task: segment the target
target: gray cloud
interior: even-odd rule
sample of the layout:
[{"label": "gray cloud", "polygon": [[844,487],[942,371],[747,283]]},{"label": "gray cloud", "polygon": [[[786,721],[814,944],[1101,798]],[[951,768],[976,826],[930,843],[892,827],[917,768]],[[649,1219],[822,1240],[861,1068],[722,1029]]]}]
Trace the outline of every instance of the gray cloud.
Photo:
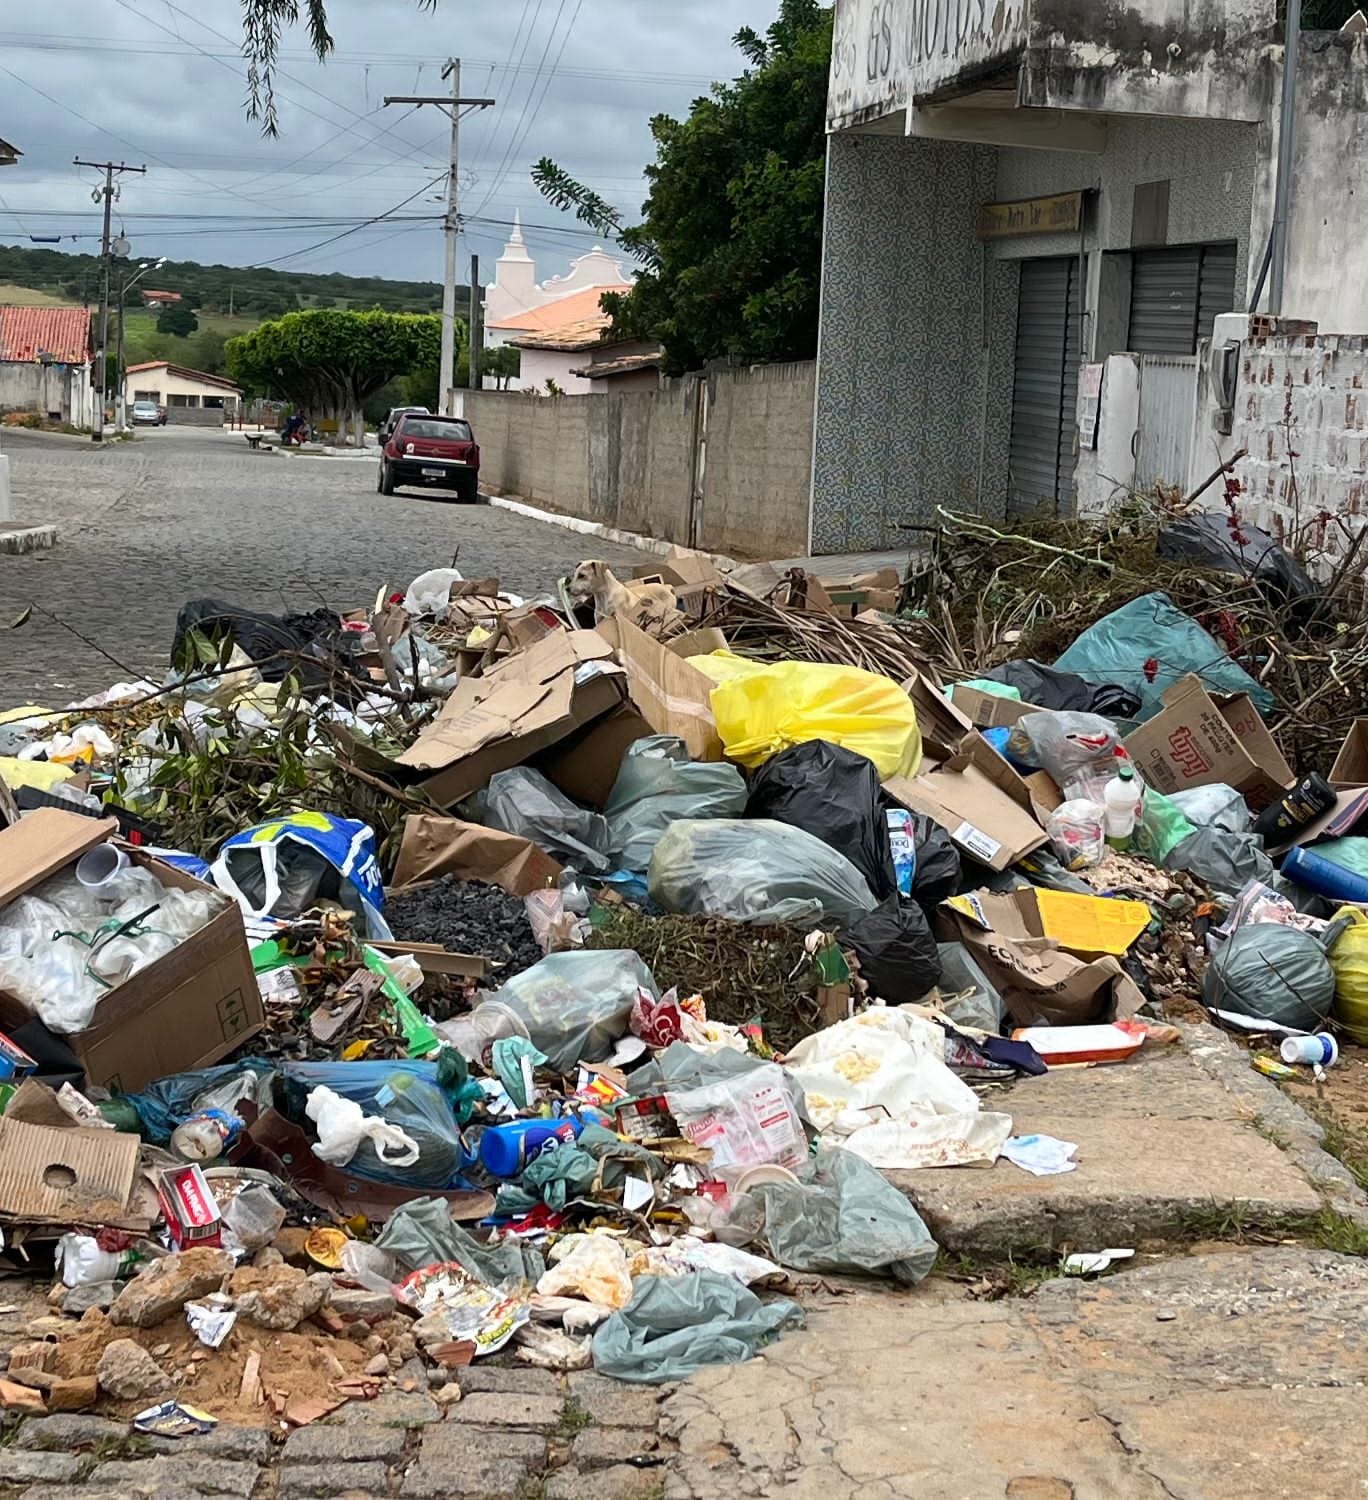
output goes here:
[{"label": "gray cloud", "polygon": [[[28,234],[83,236],[61,249],[97,250],[100,212],[89,196],[96,174],[72,167],[72,156],[146,163],[147,176],[124,178],[118,212],[135,254],[245,265],[289,256],[417,193],[402,213],[439,215],[441,184],[419,191],[445,170],[448,126],[440,111],[380,107],[384,94],[441,93],[440,65],[450,52],[463,54],[465,94],[497,96],[498,106],[462,122],[463,212],[472,217],[463,249],[491,267],[517,209],[543,276],[562,272],[569,257],[589,248],[593,236],[542,201],[527,176],[531,161],[548,154],[634,218],[645,191],[640,169],[653,155],[648,124],[654,113],[682,114],[711,80],[734,76],[742,62],[729,40],[742,24],[764,28],[778,10],[774,0],[512,0],[490,7],[463,0],[441,0],[435,13],[421,11],[415,0],[330,0],[337,53],[323,66],[307,53],[303,32],[286,37],[276,88],[282,138],[266,141],[244,117],[245,69],[236,53],[238,6],[220,0],[46,0],[42,6],[6,7],[0,31],[0,135],[25,152],[21,164],[0,172],[0,242],[27,243]],[[438,280],[442,255],[439,225],[434,223],[379,223],[282,264],[294,268]]]}]

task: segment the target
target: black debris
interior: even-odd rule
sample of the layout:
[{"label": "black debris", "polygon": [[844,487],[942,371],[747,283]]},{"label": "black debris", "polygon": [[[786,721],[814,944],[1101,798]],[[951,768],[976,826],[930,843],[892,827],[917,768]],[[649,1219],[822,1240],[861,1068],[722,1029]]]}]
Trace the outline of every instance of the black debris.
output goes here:
[{"label": "black debris", "polygon": [[523,900],[491,884],[459,880],[449,875],[389,895],[384,912],[397,941],[441,943],[449,950],[481,956],[500,966],[494,976],[500,981],[537,963],[543,956],[528,921]]}]

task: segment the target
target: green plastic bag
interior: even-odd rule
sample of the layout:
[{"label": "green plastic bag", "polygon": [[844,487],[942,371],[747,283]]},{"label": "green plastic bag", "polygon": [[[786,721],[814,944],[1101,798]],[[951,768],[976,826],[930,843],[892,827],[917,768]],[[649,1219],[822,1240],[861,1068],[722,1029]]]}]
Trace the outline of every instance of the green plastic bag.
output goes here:
[{"label": "green plastic bag", "polygon": [[1142,800],[1142,817],[1135,827],[1133,838],[1136,851],[1157,865],[1161,865],[1167,856],[1177,845],[1197,831],[1195,827],[1169,798],[1152,788],[1145,788]]}]

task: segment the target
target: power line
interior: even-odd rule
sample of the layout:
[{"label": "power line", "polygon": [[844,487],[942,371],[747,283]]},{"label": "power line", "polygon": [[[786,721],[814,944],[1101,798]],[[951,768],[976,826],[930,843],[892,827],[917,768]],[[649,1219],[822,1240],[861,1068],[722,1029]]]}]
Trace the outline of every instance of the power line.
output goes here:
[{"label": "power line", "polygon": [[358,232],[372,224],[387,220],[389,216],[435,185],[443,179],[438,177],[429,182],[412,194],[402,200],[391,209],[339,234],[297,251],[288,253],[268,261],[252,263],[247,269],[266,268],[325,247]]}]

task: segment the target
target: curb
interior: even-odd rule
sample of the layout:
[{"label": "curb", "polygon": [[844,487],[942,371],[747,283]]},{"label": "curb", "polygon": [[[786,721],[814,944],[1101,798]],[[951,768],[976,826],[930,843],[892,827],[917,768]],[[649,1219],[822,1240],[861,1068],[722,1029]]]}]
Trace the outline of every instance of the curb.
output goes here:
[{"label": "curb", "polygon": [[0,528],[0,554],[21,555],[47,549],[55,545],[58,537],[56,525],[41,525],[4,530]]},{"label": "curb", "polygon": [[[489,505],[532,519],[658,556],[665,556],[679,544],[616,528],[575,516],[543,510],[523,502],[487,493],[483,497]],[[734,559],[719,554],[701,553],[720,567],[735,567]]]}]

